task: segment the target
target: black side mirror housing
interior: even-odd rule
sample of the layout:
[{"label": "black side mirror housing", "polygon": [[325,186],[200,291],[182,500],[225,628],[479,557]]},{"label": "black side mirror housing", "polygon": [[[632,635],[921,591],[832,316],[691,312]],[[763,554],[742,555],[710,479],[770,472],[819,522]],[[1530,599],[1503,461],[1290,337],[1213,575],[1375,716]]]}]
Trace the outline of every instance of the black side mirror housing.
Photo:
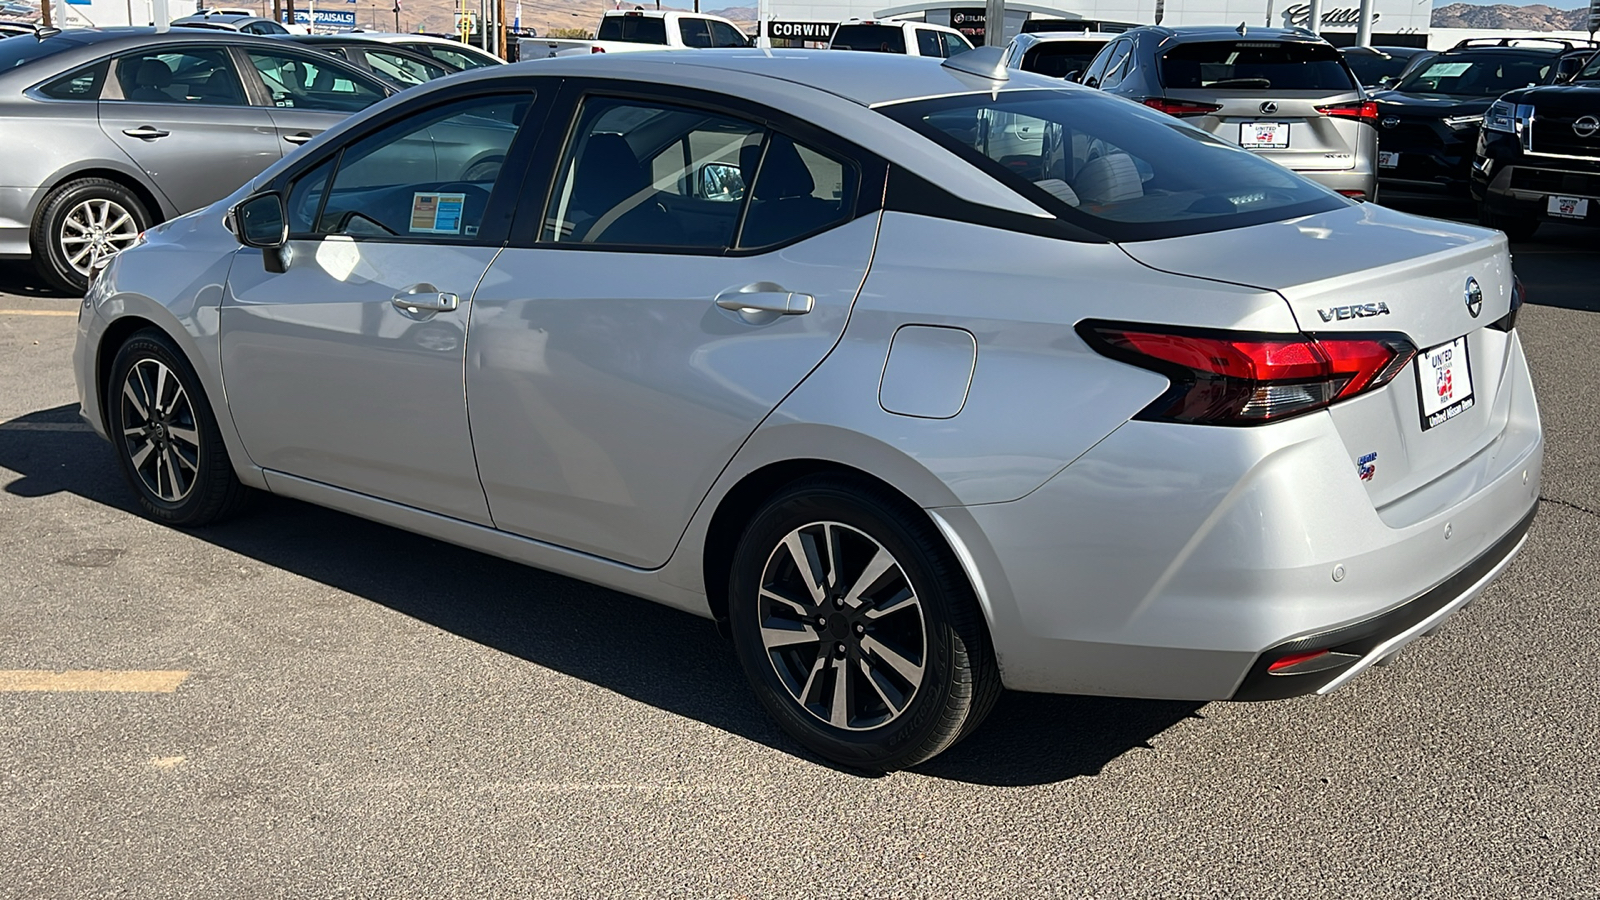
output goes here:
[{"label": "black side mirror housing", "polygon": [[250,196],[235,206],[229,213],[229,227],[242,245],[263,250],[263,264],[267,271],[277,273],[286,271],[285,252],[288,234],[288,225],[282,196],[274,191]]},{"label": "black side mirror housing", "polygon": [[1074,70],[1064,76],[1064,80],[1074,83],[1079,83],[1083,73],[1082,70]]}]

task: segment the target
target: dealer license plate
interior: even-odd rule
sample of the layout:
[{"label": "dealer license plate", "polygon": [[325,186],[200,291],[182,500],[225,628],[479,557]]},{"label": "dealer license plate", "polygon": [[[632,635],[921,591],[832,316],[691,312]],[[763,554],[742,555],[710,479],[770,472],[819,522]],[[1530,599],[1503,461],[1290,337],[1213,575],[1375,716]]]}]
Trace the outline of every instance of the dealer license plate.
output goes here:
[{"label": "dealer license plate", "polygon": [[1284,149],[1289,147],[1289,124],[1281,122],[1249,122],[1241,124],[1240,145],[1247,149]]},{"label": "dealer license plate", "polygon": [[1397,168],[1399,164],[1399,153],[1394,151],[1379,151],[1378,156],[1378,164],[1380,168]]},{"label": "dealer license plate", "polygon": [[1556,196],[1548,196],[1547,201],[1547,212],[1550,216],[1565,218],[1582,219],[1587,217],[1590,202],[1588,199]]},{"label": "dealer license plate", "polygon": [[1416,358],[1417,373],[1421,404],[1423,430],[1431,429],[1471,408],[1474,401],[1466,337],[1462,337],[1420,352]]}]

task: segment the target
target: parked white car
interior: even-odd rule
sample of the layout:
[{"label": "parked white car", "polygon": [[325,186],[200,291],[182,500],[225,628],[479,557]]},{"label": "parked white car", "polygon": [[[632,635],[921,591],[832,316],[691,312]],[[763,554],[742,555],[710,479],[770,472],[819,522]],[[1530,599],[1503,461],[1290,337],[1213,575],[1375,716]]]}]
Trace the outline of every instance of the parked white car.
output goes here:
[{"label": "parked white car", "polygon": [[683,50],[751,47],[750,38],[731,21],[717,16],[675,11],[643,10],[612,10],[605,13],[597,30],[595,40],[524,38],[519,41],[520,60],[546,59],[558,56],[660,50]]},{"label": "parked white car", "polygon": [[837,27],[828,49],[879,52],[942,58],[948,58],[973,49],[972,44],[958,31],[952,28],[917,21],[884,21],[851,19]]}]

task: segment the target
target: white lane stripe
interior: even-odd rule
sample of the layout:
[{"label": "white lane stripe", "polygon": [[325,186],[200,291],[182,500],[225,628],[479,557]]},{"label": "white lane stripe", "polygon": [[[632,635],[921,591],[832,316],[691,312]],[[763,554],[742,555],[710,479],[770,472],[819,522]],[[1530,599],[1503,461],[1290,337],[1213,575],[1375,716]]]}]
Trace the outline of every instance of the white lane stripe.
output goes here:
[{"label": "white lane stripe", "polygon": [[92,427],[86,423],[76,422],[34,422],[0,421],[0,430],[9,431],[60,432],[93,432]]}]

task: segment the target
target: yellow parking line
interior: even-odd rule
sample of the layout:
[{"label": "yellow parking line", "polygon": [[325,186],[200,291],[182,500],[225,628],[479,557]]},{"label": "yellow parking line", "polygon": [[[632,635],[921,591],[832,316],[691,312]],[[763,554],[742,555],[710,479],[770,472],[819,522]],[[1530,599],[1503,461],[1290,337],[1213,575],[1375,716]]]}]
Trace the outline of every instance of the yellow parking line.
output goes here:
[{"label": "yellow parking line", "polygon": [[98,692],[153,692],[172,693],[186,680],[191,672],[175,670],[87,670],[67,671],[27,670],[0,670],[0,692],[36,691],[51,692],[91,691]]},{"label": "yellow parking line", "polygon": [[77,310],[33,310],[11,309],[0,309],[0,315],[27,316],[78,316]]}]

